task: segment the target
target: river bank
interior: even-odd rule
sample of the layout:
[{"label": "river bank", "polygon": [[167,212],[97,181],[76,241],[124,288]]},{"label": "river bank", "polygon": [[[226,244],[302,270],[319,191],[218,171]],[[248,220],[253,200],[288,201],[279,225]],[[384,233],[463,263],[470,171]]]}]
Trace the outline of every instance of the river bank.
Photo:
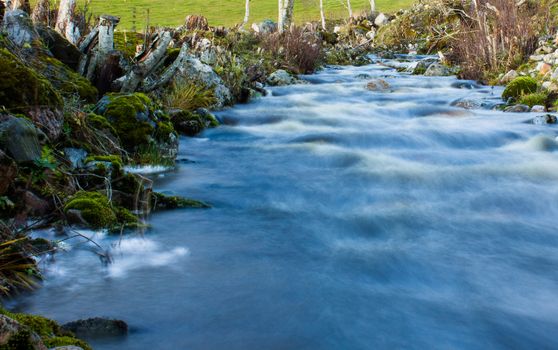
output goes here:
[{"label": "river bank", "polygon": [[[285,121],[284,108],[315,115],[318,127],[323,110],[305,109],[313,97],[312,90],[325,99],[355,101],[381,107],[394,102],[391,98],[407,91],[409,86],[399,86],[395,77],[407,78],[420,85],[423,79],[444,85],[440,92],[447,93],[445,82],[452,80],[451,89],[478,89],[482,95],[489,91],[472,81],[459,83],[451,78],[431,78],[461,73],[444,54],[434,57],[404,57],[397,61],[383,60],[353,76],[353,68],[337,69],[352,76],[347,84],[328,67],[314,77],[304,75],[320,70],[326,64],[363,65],[371,62],[366,53],[379,49],[386,58],[401,44],[386,46],[391,28],[418,9],[393,15],[373,14],[352,19],[346,23],[331,23],[329,31],[322,31],[315,23],[276,34],[276,24],[270,21],[255,24],[250,30],[212,28],[203,17],[189,15],[184,26],[176,29],[160,28],[146,34],[113,31],[118,26],[118,18],[106,16],[73,46],[69,35],[32,21],[24,11],[13,9],[4,14],[4,33],[1,40],[4,69],[2,99],[5,110],[1,118],[2,144],[2,184],[0,194],[2,210],[2,232],[7,252],[25,264],[4,270],[3,287],[7,293],[33,286],[42,279],[38,255],[51,259],[53,252],[72,248],[70,237],[78,246],[86,242],[108,267],[108,277],[117,279],[127,275],[128,269],[159,268],[189,256],[189,248],[180,246],[169,251],[157,243],[126,238],[126,234],[151,232],[149,214],[157,210],[183,208],[214,209],[182,215],[212,215],[222,202],[214,199],[210,187],[202,191],[190,188],[204,202],[186,199],[191,194],[160,186],[162,193],[154,191],[173,172],[154,175],[142,174],[142,169],[177,169],[178,173],[190,164],[190,150],[201,152],[204,139],[195,138],[179,149],[179,134],[191,137],[201,133],[227,137],[249,138],[260,123],[271,127],[270,134],[296,135],[301,120]],[[425,116],[448,113],[460,117],[487,107],[494,109],[521,106],[548,87],[538,82],[539,74],[529,79],[520,72],[514,80],[510,79],[505,102],[497,93],[487,101],[467,93],[455,100],[433,100],[420,93],[424,103],[452,105],[450,109],[397,105],[410,115]],[[535,116],[509,114],[510,121],[522,118],[530,123],[549,124],[557,122],[543,113],[553,111],[553,94],[547,93]],[[300,143],[336,145],[344,139],[333,132],[322,136],[318,128],[315,135],[300,135]],[[537,151],[552,151],[555,144],[551,136],[526,140]],[[73,321],[42,305],[26,308],[18,306],[26,311],[45,313],[61,321]],[[347,157],[342,151],[335,167],[344,168],[360,162],[355,154]],[[27,238],[28,231],[53,226],[57,228],[43,235],[48,240]],[[214,155],[209,148],[208,159],[200,157],[199,162],[223,162],[225,153]],[[270,102],[272,115],[250,108]],[[253,115],[235,114],[245,108],[264,120],[249,121]],[[405,47],[413,53],[424,52],[430,45]],[[341,128],[348,116],[341,113],[342,119],[326,121]],[[319,90],[321,84],[336,88],[334,96]],[[113,237],[94,234],[84,228],[112,232]],[[50,332],[42,336],[46,342],[63,335]],[[304,99],[286,99],[293,91],[303,93]],[[271,89],[277,98],[265,96],[270,86],[285,86]],[[39,292],[52,293],[47,281]],[[331,109],[351,108],[345,101]],[[102,265],[95,269],[102,278],[105,269]],[[118,258],[130,257],[120,268]],[[233,103],[249,103],[228,110]],[[399,114],[391,106],[383,112]],[[190,182],[204,183],[201,175]],[[346,129],[358,139],[365,136]],[[415,37],[415,42],[424,44],[420,35]],[[84,311],[75,315],[96,316]],[[340,81],[327,81],[333,75]],[[213,131],[220,121],[225,125]],[[72,292],[58,285],[61,292]],[[243,189],[238,196],[251,192]]]}]

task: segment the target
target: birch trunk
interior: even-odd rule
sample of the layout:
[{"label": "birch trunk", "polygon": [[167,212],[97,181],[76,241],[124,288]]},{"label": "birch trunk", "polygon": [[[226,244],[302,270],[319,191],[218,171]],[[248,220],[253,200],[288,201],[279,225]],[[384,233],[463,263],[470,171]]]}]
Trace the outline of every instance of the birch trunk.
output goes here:
[{"label": "birch trunk", "polygon": [[241,27],[243,27],[247,25],[249,20],[250,8],[250,0],[245,0],[245,14]]},{"label": "birch trunk", "polygon": [[39,0],[36,4],[32,12],[32,13],[31,17],[34,23],[41,23],[50,26],[50,1],[48,0]]},{"label": "birch trunk", "polygon": [[322,28],[325,32],[326,28],[326,20],[324,11],[323,0],[320,0],[319,4],[320,6],[320,10],[321,22]]},{"label": "birch trunk", "polygon": [[75,18],[76,0],[61,0],[57,20],[55,26],[55,30],[57,31],[73,44],[77,44],[77,43],[80,38],[80,33],[76,23],[75,22]]},{"label": "birch trunk", "polygon": [[279,0],[279,15],[278,28],[279,32],[283,32],[287,28],[291,27],[294,8],[294,0]]},{"label": "birch trunk", "polygon": [[370,4],[371,10],[372,13],[376,11],[376,7],[375,0],[370,0]]}]

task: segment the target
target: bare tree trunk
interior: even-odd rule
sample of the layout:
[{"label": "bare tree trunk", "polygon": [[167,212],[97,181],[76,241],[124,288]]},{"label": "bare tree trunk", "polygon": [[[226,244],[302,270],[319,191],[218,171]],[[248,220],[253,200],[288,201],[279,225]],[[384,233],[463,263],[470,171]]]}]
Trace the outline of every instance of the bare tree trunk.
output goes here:
[{"label": "bare tree trunk", "polygon": [[349,14],[349,18],[353,18],[353,13],[352,9],[351,2],[350,0],[347,0],[347,6]]},{"label": "bare tree trunk", "polygon": [[279,19],[278,28],[279,32],[283,32],[285,28],[291,27],[294,8],[294,0],[279,0]]},{"label": "bare tree trunk", "polygon": [[50,25],[50,1],[48,0],[39,0],[36,4],[32,12],[32,13],[31,17],[34,23],[40,23],[44,24],[48,26]]},{"label": "bare tree trunk", "polygon": [[243,27],[248,24],[250,11],[250,0],[245,0],[245,14],[241,27]]},{"label": "bare tree trunk", "polygon": [[55,26],[55,30],[57,31],[73,44],[77,44],[77,43],[80,38],[80,34],[79,29],[75,21],[76,0],[61,0],[57,20]]},{"label": "bare tree trunk", "polygon": [[29,0],[11,0],[10,3],[10,8],[11,10],[15,10],[19,9],[24,11],[28,13],[28,14],[31,13],[31,8]]},{"label": "bare tree trunk", "polygon": [[376,7],[375,0],[370,0],[370,2],[371,12],[375,12],[376,11]]},{"label": "bare tree trunk", "polygon": [[165,57],[167,49],[172,39],[171,32],[165,31],[158,38],[154,40],[149,49],[145,51],[144,56],[139,61],[129,72],[124,78],[121,92],[127,93],[134,92],[148,75],[158,66]]},{"label": "bare tree trunk", "polygon": [[151,83],[144,87],[144,91],[152,91],[168,83],[175,75],[177,71],[184,63],[184,62],[188,57],[188,46],[185,42],[182,46],[180,51],[177,57],[173,63],[160,75],[159,79]]},{"label": "bare tree trunk", "polygon": [[319,5],[320,5],[320,9],[321,21],[322,28],[325,32],[326,28],[326,20],[324,11],[323,0],[320,0]]}]

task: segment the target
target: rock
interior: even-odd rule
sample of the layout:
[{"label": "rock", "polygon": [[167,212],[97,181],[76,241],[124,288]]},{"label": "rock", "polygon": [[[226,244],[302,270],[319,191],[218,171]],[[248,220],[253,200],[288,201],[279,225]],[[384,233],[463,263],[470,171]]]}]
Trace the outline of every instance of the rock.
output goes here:
[{"label": "rock", "polygon": [[278,70],[269,75],[266,81],[270,86],[280,86],[296,84],[298,80],[285,70]]},{"label": "rock", "polygon": [[25,207],[25,211],[29,216],[34,217],[41,217],[46,215],[50,213],[52,209],[51,205],[47,201],[40,198],[36,195],[30,191],[24,191],[21,195],[21,199]]},{"label": "rock", "polygon": [[532,55],[528,58],[532,61],[539,62],[537,61],[541,61],[545,58],[541,55]]},{"label": "rock", "polygon": [[277,24],[271,20],[267,19],[259,23],[253,23],[251,27],[254,32],[262,34],[267,34],[275,32],[277,29]]},{"label": "rock", "polygon": [[90,338],[99,337],[122,336],[126,335],[128,332],[128,326],[125,321],[97,317],[84,320],[79,320],[67,323],[61,326],[63,330],[69,331],[75,334],[79,337]]},{"label": "rock", "polygon": [[558,118],[554,115],[548,114],[544,115],[543,115],[535,117],[532,121],[533,124],[538,125],[556,124],[558,122]]},{"label": "rock", "polygon": [[540,113],[545,112],[546,109],[545,106],[539,105],[535,105],[531,108],[530,112]]},{"label": "rock", "polygon": [[17,167],[14,161],[9,157],[2,151],[0,149],[0,196],[3,196],[7,191],[9,187],[12,182],[16,177],[17,173]]},{"label": "rock", "polygon": [[544,76],[545,75],[549,74],[551,71],[552,67],[551,65],[547,63],[542,62],[538,64],[536,68],[539,74]]},{"label": "rock", "polygon": [[67,159],[71,164],[73,169],[76,169],[84,167],[85,163],[84,162],[87,157],[88,153],[87,151],[83,149],[71,148],[64,148],[64,153]]},{"label": "rock", "polygon": [[20,47],[35,45],[40,42],[40,37],[34,27],[31,19],[25,11],[17,9],[15,10],[6,11],[4,18],[4,29],[8,36],[14,43]]},{"label": "rock", "polygon": [[207,128],[219,126],[219,124],[215,116],[205,109],[200,108],[194,112],[180,110],[176,110],[169,112],[174,128],[181,134],[188,136],[195,136]]},{"label": "rock", "polygon": [[4,315],[0,314],[0,347],[4,349],[15,349],[38,350],[48,350],[38,335],[16,321]]},{"label": "rock", "polygon": [[499,83],[505,85],[507,84],[519,76],[516,70],[510,70],[500,79]]},{"label": "rock", "polygon": [[43,24],[40,24],[35,26],[35,27],[43,42],[55,58],[69,67],[74,70],[78,69],[79,64],[82,54],[76,46],[72,44],[65,38],[55,30]]},{"label": "rock", "polygon": [[380,13],[375,19],[374,22],[375,26],[380,27],[381,27],[389,23],[389,19],[384,13]]},{"label": "rock", "polygon": [[208,20],[205,17],[197,15],[190,15],[186,17],[185,22],[185,28],[188,30],[192,31],[196,30],[207,31],[209,30]]},{"label": "rock", "polygon": [[110,94],[106,95],[99,101],[95,107],[95,113],[99,114],[105,117],[114,129],[120,139],[125,150],[136,155],[149,149],[157,151],[158,155],[164,159],[174,161],[178,151],[178,140],[171,123],[167,120],[167,116],[161,111],[156,109],[157,106],[144,94],[140,93],[134,93],[132,94]]},{"label": "rock", "polygon": [[52,85],[50,81],[33,69],[29,67],[20,59],[5,49],[0,49],[0,100],[3,106],[8,110],[14,113],[21,113],[31,117],[34,123],[44,131],[48,135],[51,140],[55,140],[61,133],[63,121],[63,112],[62,114],[63,101],[60,95]]},{"label": "rock", "polygon": [[549,92],[558,92],[558,85],[555,83],[551,81],[546,81],[541,84],[542,89]]},{"label": "rock", "polygon": [[523,113],[530,112],[531,108],[530,107],[526,105],[519,104],[517,105],[510,106],[504,109],[504,112],[519,113]]},{"label": "rock", "polygon": [[482,108],[482,104],[480,101],[468,99],[461,99],[455,101],[451,103],[451,107],[452,106],[465,109],[478,109]]},{"label": "rock", "polygon": [[177,79],[182,79],[200,84],[209,88],[213,88],[215,96],[217,100],[216,105],[211,107],[217,109],[221,109],[232,103],[233,99],[231,92],[225,85],[223,81],[211,66],[203,63],[198,59],[190,55],[185,58],[182,65],[178,69],[178,74]]},{"label": "rock", "polygon": [[438,60],[434,58],[426,58],[419,61],[411,63],[406,70],[406,71],[415,75],[420,75],[424,74],[431,65],[438,62]]},{"label": "rock", "polygon": [[558,68],[556,68],[552,74],[551,77],[551,79],[558,80]]},{"label": "rock", "polygon": [[365,35],[368,40],[374,40],[374,39],[376,35],[376,30],[373,29],[369,31]]},{"label": "rock", "polygon": [[424,74],[426,76],[448,76],[452,75],[452,72],[450,68],[446,66],[439,63],[432,63],[428,68]]},{"label": "rock", "polygon": [[382,79],[376,79],[367,83],[367,89],[371,91],[384,91],[390,88],[390,87],[389,83]]},{"label": "rock", "polygon": [[83,348],[77,346],[71,345],[67,346],[64,346],[56,347],[49,350],[83,350]]},{"label": "rock", "polygon": [[13,159],[19,163],[33,161],[39,159],[41,156],[41,151],[40,140],[44,140],[45,138],[44,134],[37,129],[31,122],[23,118],[20,118],[9,115],[0,115],[0,147],[8,152]]}]

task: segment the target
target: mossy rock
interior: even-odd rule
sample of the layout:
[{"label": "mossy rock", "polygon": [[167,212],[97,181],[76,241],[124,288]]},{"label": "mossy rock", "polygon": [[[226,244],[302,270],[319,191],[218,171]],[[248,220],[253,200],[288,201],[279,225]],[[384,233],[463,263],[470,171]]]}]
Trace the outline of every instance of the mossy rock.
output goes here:
[{"label": "mossy rock", "polygon": [[82,54],[76,46],[71,43],[54,29],[42,24],[36,24],[35,28],[39,34],[43,42],[53,56],[64,64],[75,71],[78,67]]},{"label": "mossy rock", "polygon": [[23,327],[19,332],[11,337],[6,344],[0,346],[0,350],[27,349],[35,349],[36,343],[32,341],[33,337],[37,337],[33,333],[37,335],[47,348],[72,345],[78,346],[85,350],[92,350],[92,348],[85,342],[77,338],[70,332],[64,330],[54,321],[41,316],[19,313],[10,312],[0,307],[0,314],[9,317]]},{"label": "mossy rock", "polygon": [[132,154],[132,157],[140,159],[149,159],[157,158],[156,155],[148,157],[134,157],[134,154],[149,153],[160,153],[161,158],[175,158],[178,145],[176,134],[168,116],[157,108],[145,94],[141,93],[134,93],[132,94],[109,94],[104,96],[95,107],[95,112],[104,116],[112,126],[117,135],[120,139],[125,150]]},{"label": "mossy rock", "polygon": [[39,107],[45,108],[60,109],[63,105],[62,99],[49,80],[25,64],[18,58],[5,48],[0,48],[0,104],[9,110],[18,113],[26,113],[31,109]]},{"label": "mossy rock", "polygon": [[529,94],[523,95],[519,97],[519,104],[522,104],[527,105],[532,108],[533,106],[537,105],[546,106],[548,101],[549,97],[547,93],[531,93]]},{"label": "mossy rock", "polygon": [[207,128],[211,128],[219,126],[219,123],[215,116],[205,109],[199,109],[194,112],[181,110],[172,114],[171,120],[175,130],[184,135],[189,136],[195,136]]},{"label": "mossy rock", "polygon": [[71,210],[76,210],[80,212],[81,216],[89,226],[96,229],[114,227],[117,223],[117,217],[108,199],[104,194],[97,192],[89,192],[81,191],[72,197],[66,204],[64,208],[65,213],[67,213]]},{"label": "mossy rock", "polygon": [[200,201],[189,199],[178,196],[171,196],[156,192],[153,192],[151,199],[151,206],[153,210],[165,210],[183,208],[211,208],[208,204]]},{"label": "mossy rock", "polygon": [[511,81],[506,87],[502,95],[502,98],[507,101],[507,100],[511,99],[515,100],[519,98],[523,95],[526,95],[534,93],[537,91],[538,85],[537,81],[533,78],[529,77],[518,77]]}]

